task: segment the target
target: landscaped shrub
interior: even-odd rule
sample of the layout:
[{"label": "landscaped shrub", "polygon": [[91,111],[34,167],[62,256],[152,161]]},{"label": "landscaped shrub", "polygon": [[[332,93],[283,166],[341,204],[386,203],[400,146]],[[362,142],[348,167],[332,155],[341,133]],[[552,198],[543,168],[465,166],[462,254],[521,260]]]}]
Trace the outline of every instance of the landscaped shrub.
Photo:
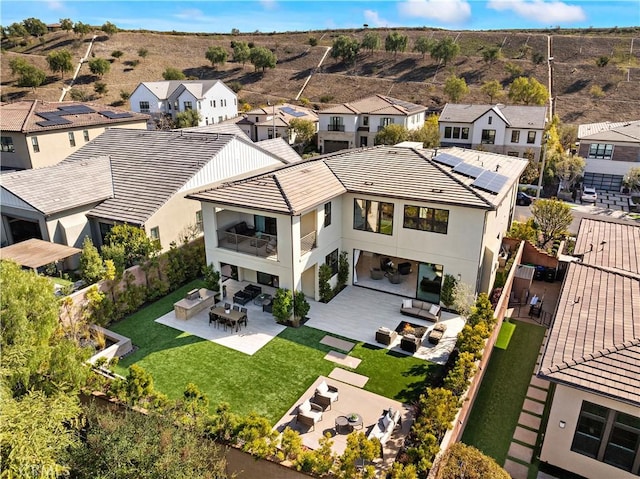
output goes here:
[{"label": "landscaped shrub", "polygon": [[208,289],[212,291],[219,292],[220,288],[220,272],[215,270],[213,264],[203,266],[202,270],[204,278],[205,286]]},{"label": "landscaped shrub", "polygon": [[275,293],[272,305],[272,313],[278,323],[285,324],[290,320],[293,312],[293,295],[290,290],[282,288],[278,288]]},{"label": "landscaped shrub", "polygon": [[440,300],[446,307],[450,307],[454,301],[454,288],[457,283],[457,281],[452,274],[445,274],[441,291]]},{"label": "landscaped shrub", "polygon": [[258,458],[263,459],[269,457],[274,456],[276,452],[276,440],[278,436],[278,432],[272,429],[270,422],[265,418],[252,411],[240,424],[238,429],[237,440],[241,446],[243,451],[247,452]]},{"label": "landscaped shrub", "polygon": [[319,448],[312,450],[307,450],[302,453],[294,463],[294,467],[299,471],[316,474],[316,475],[321,476],[330,472],[333,467],[335,461],[335,457],[332,451],[333,442],[331,438],[331,433],[327,432],[319,441]]},{"label": "landscaped shrub", "polygon": [[[376,476],[375,468],[372,464],[364,465],[365,463],[370,462],[375,458],[379,457],[381,448],[378,439],[369,440],[364,432],[356,432],[354,431],[347,436],[347,446],[339,459],[337,467],[336,476],[344,479],[361,477],[364,478],[372,478]],[[361,464],[363,466],[360,470]]]},{"label": "landscaped shrub", "polygon": [[444,381],[444,388],[450,390],[454,395],[459,396],[467,389],[469,380],[473,375],[477,369],[475,362],[475,358],[473,354],[468,352],[461,352],[458,357],[454,367],[449,372]]},{"label": "landscaped shrub", "polygon": [[302,439],[299,433],[288,426],[283,430],[280,446],[280,451],[277,456],[281,460],[290,460],[295,461],[301,454],[303,450],[302,445]]},{"label": "landscaped shrub", "polygon": [[103,262],[97,249],[93,244],[90,238],[86,236],[83,242],[82,251],[80,258],[80,266],[81,276],[84,282],[88,285],[92,284],[102,279],[104,268]]},{"label": "landscaped shrub", "polygon": [[332,271],[330,266],[326,264],[322,264],[319,269],[319,293],[321,302],[328,303],[332,299],[334,294],[329,282],[332,276]]},{"label": "landscaped shrub", "polygon": [[310,306],[303,292],[301,291],[296,291],[293,296],[293,309],[294,321],[298,322],[306,317],[310,309]]},{"label": "landscaped shrub", "polygon": [[348,280],[349,272],[349,267],[348,254],[346,251],[342,251],[339,256],[338,270],[337,277],[337,281],[336,286],[334,290],[334,296],[342,290],[345,286]]}]

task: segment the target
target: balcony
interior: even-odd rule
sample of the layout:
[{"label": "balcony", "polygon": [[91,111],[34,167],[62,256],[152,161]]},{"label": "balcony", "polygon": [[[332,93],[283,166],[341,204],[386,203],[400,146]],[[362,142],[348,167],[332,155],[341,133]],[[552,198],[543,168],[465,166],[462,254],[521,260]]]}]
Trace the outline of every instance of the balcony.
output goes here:
[{"label": "balcony", "polygon": [[335,131],[344,132],[345,130],[345,126],[343,125],[333,124],[329,124],[328,127],[328,131]]},{"label": "balcony", "polygon": [[241,253],[269,259],[276,261],[278,260],[277,247],[277,236],[269,235],[262,233],[257,233],[253,236],[248,236],[230,232],[220,228],[217,232],[218,236],[218,247],[223,249],[235,251]]},{"label": "balcony", "polygon": [[311,251],[316,248],[317,231],[313,231],[301,237],[300,243],[300,247],[301,255],[303,255]]}]

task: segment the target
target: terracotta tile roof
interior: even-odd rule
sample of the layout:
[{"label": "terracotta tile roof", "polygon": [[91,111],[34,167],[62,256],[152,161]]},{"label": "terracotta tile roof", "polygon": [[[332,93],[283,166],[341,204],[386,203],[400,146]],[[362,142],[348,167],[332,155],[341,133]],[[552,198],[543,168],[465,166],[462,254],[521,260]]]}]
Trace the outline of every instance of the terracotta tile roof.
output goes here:
[{"label": "terracotta tile roof", "polygon": [[379,94],[352,102],[343,104],[320,111],[319,114],[329,114],[333,113],[340,114],[377,114],[400,115],[411,115],[428,109],[423,106]]},{"label": "terracotta tile roof", "polygon": [[[569,265],[562,288],[554,321],[547,340],[538,375],[551,381],[565,384],[636,405],[640,405],[640,276],[637,271],[640,254],[638,250],[640,226],[591,220],[582,220],[577,244],[593,243],[595,252],[599,239],[604,237],[612,239],[611,249],[607,241],[602,250],[593,255],[585,254],[583,262],[574,262]],[[632,262],[619,260],[635,256]]]},{"label": "terracotta tile roof", "polygon": [[[40,100],[22,101],[11,103],[3,103],[0,107],[0,130],[25,133],[33,133],[58,130],[76,129],[89,126],[103,125],[107,126],[119,124],[146,122],[148,115],[133,112],[108,106],[92,103],[64,102],[44,102]],[[69,113],[72,109],[86,107],[86,113]],[[60,121],[53,121],[60,124],[49,124],[51,118],[60,118]],[[117,118],[109,118],[111,112],[121,117]]]}]

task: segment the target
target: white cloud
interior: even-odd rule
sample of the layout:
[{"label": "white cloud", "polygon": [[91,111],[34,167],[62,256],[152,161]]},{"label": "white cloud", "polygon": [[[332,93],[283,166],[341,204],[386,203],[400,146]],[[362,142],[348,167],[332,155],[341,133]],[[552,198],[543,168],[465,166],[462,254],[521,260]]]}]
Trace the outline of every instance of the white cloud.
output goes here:
[{"label": "white cloud", "polygon": [[586,15],[582,7],[574,5],[569,5],[560,1],[528,0],[490,0],[487,4],[488,8],[498,11],[511,11],[521,17],[547,25],[561,23],[572,23],[586,20]]},{"label": "white cloud", "polygon": [[437,21],[447,24],[461,24],[467,21],[471,15],[471,5],[465,0],[410,0],[399,4],[399,11],[402,15],[423,18]]},{"label": "white cloud", "polygon": [[380,18],[378,12],[373,10],[365,10],[363,13],[367,24],[371,26],[377,27],[381,27],[388,26],[389,22],[384,19]]},{"label": "white cloud", "polygon": [[46,3],[49,10],[62,10],[64,7],[65,6],[61,3],[63,2],[55,1],[50,1]]},{"label": "white cloud", "polygon": [[275,0],[259,0],[259,2],[262,6],[264,8],[268,10],[271,10],[277,7],[276,2]]},{"label": "white cloud", "polygon": [[184,9],[174,15],[177,18],[183,20],[195,21],[199,22],[206,21],[207,18],[201,10],[197,9]]}]

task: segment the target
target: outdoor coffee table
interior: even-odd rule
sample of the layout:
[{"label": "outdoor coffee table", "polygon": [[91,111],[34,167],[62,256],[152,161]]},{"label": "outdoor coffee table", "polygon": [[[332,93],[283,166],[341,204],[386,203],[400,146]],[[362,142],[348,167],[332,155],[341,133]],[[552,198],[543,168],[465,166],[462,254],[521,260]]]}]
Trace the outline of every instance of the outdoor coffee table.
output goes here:
[{"label": "outdoor coffee table", "polygon": [[340,434],[342,430],[344,430],[349,427],[349,421],[347,417],[345,416],[337,416],[335,420],[335,425],[336,433]]},{"label": "outdoor coffee table", "polygon": [[348,421],[349,426],[353,429],[362,429],[363,427],[363,421],[362,416],[356,413],[352,413],[346,416]]},{"label": "outdoor coffee table", "polygon": [[267,304],[272,300],[272,296],[270,294],[262,293],[255,297],[254,301],[253,301],[255,305],[259,305],[261,306]]}]

